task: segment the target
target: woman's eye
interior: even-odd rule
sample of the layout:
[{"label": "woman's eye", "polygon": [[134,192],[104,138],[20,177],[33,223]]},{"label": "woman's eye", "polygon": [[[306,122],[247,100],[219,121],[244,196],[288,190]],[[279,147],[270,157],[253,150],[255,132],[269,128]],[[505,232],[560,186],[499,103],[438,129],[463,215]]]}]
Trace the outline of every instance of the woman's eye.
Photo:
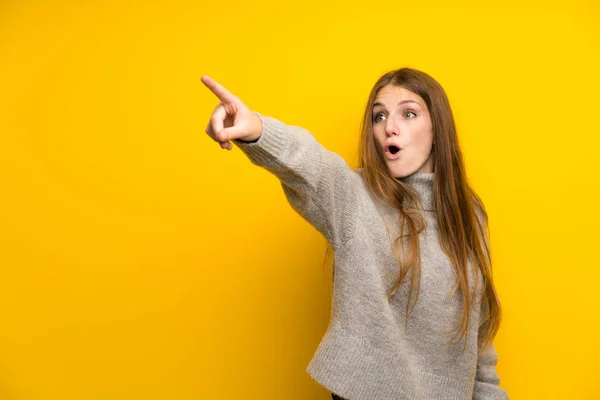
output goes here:
[{"label": "woman's eye", "polygon": [[[379,116],[383,116],[385,114],[381,113],[377,113],[373,118],[373,121],[376,122],[380,122]],[[407,111],[402,114],[405,116],[411,114],[414,116],[413,118],[416,117],[416,113],[415,113],[411,111]],[[411,117],[407,117],[410,118],[411,118]]]},{"label": "woman's eye", "polygon": [[375,115],[373,119],[375,123],[376,122],[380,122],[379,121],[378,117],[384,114],[380,113],[379,113]]}]

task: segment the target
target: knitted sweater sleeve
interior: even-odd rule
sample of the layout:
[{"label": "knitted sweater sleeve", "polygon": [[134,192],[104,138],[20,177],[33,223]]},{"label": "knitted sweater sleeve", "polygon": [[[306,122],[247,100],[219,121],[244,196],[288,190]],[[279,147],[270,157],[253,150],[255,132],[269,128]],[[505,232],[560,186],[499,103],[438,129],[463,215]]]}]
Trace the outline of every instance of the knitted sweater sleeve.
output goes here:
[{"label": "knitted sweater sleeve", "polygon": [[354,227],[357,207],[351,177],[352,171],[342,157],[319,144],[309,131],[303,128],[286,124],[272,117],[267,117],[255,112],[262,119],[263,129],[261,136],[255,142],[233,141],[248,157],[252,163],[268,170],[280,180],[287,200],[300,215],[325,236],[335,250],[351,237]]},{"label": "knitted sweater sleeve", "polygon": [[493,344],[490,344],[487,348],[479,353],[478,358],[475,383],[473,395],[473,400],[508,400],[508,393],[501,387],[499,385],[500,379],[497,373],[496,368],[498,358],[498,354]]},{"label": "knitted sweater sleeve", "polygon": [[[500,379],[496,369],[498,361],[498,353],[492,342],[487,347],[479,352],[477,360],[475,383],[473,395],[473,400],[504,400],[508,399],[508,394],[503,388],[499,386]],[[488,223],[481,210],[476,209],[477,216],[482,223],[484,239],[489,247],[490,243]],[[488,310],[487,303],[482,301],[480,315],[485,315]]]}]

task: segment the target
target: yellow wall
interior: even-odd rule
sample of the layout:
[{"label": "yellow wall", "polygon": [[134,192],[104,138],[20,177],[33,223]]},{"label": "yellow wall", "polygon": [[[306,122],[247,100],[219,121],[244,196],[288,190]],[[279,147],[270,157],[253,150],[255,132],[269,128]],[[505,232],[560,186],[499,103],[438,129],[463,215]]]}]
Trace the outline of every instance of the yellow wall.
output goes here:
[{"label": "yellow wall", "polygon": [[475,2],[364,2],[364,7],[339,2],[229,2],[60,2],[4,1],[0,6],[0,317],[0,398],[9,400],[76,399],[328,399],[330,395],[304,372],[329,322],[331,273],[323,264],[325,239],[291,210],[275,177],[251,164],[237,148],[227,153],[203,133],[217,99],[199,81],[204,73],[218,80],[254,110],[309,129],[320,141],[355,165],[358,125],[369,90],[381,73],[404,66],[422,69],[436,77],[448,92],[455,114],[470,179],[489,209],[496,284],[505,310],[497,341],[501,382],[513,399],[599,399],[600,315],[598,244],[598,175],[600,64],[599,6],[594,1],[510,2],[484,7]]}]

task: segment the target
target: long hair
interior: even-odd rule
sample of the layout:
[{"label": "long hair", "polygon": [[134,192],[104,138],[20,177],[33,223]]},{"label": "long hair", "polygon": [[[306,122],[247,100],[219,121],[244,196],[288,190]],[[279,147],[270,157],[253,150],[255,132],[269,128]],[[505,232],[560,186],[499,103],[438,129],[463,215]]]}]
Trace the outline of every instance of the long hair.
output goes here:
[{"label": "long hair", "polygon": [[[400,236],[393,241],[394,254],[398,246],[404,255],[404,243],[397,243],[408,237],[408,258],[399,257],[399,274],[388,295],[388,302],[411,270],[409,297],[406,306],[406,317],[408,321],[410,300],[416,285],[415,305],[418,298],[421,273],[421,261],[418,235],[425,227],[426,222],[419,210],[421,202],[413,188],[392,176],[374,138],[372,109],[377,93],[388,84],[406,89],[418,95],[425,101],[431,118],[434,144],[432,150],[434,177],[433,187],[435,212],[441,247],[449,259],[457,279],[452,295],[459,289],[462,297],[463,313],[458,326],[453,330],[461,333],[458,342],[467,335],[472,307],[476,304],[477,274],[473,293],[469,293],[468,259],[476,270],[481,273],[483,285],[481,299],[482,313],[479,328],[478,343],[482,348],[491,343],[499,330],[501,318],[501,305],[493,283],[487,212],[480,198],[468,184],[461,152],[459,146],[454,119],[448,99],[441,85],[428,74],[411,68],[403,68],[384,74],[375,84],[369,96],[362,123],[359,148],[359,166],[366,184],[373,195],[398,210],[400,214]],[[408,235],[404,235],[405,225],[408,229]],[[332,249],[328,248],[326,260]]]}]

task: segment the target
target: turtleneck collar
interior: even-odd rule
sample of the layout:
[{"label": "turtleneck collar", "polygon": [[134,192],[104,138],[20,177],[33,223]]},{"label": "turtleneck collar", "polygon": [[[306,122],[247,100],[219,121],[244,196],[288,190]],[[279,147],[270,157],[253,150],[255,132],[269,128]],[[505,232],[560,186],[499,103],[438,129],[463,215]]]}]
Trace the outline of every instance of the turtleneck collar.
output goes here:
[{"label": "turtleneck collar", "polygon": [[423,207],[422,209],[426,211],[434,211],[434,198],[433,194],[434,174],[433,172],[417,172],[402,178],[396,178],[399,180],[415,189],[421,200]]}]

